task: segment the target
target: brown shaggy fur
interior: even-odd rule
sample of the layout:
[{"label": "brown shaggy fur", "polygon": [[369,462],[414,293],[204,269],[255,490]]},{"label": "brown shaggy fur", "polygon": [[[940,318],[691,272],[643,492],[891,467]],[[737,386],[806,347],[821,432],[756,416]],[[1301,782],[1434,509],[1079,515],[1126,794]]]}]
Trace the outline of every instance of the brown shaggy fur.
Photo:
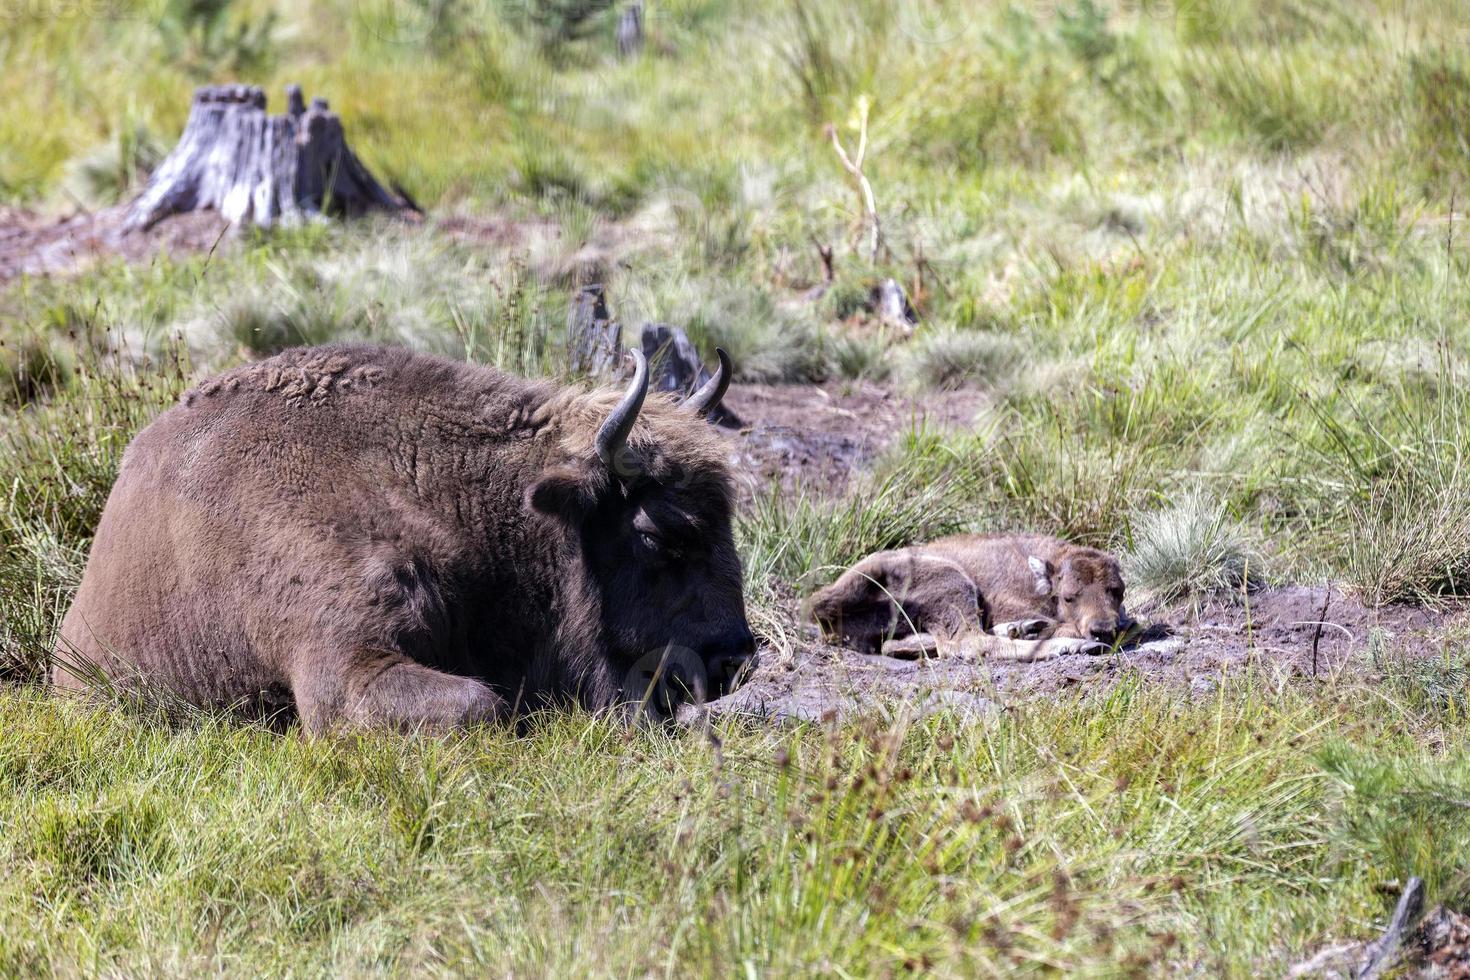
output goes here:
[{"label": "brown shaggy fur", "polygon": [[[1007,535],[957,535],[919,546],[878,553],[865,558],[811,598],[810,610],[826,635],[866,652],[921,653],[936,645],[929,637],[953,638],[995,631],[1007,642],[981,644],[993,655],[1024,660],[1085,647],[1090,642],[1109,642],[1127,622],[1123,606],[1124,584],[1118,562],[1110,554],[1045,536]],[[1034,642],[1031,646],[1011,644],[1019,638]],[[1055,639],[1081,642],[1034,644]],[[914,634],[922,637],[912,642],[900,642]]]},{"label": "brown shaggy fur", "polygon": [[115,682],[143,681],[197,704],[293,708],[313,732],[338,724],[446,727],[569,700],[599,709],[625,699],[633,665],[673,648],[697,657],[717,679],[752,651],[731,527],[731,489],[723,446],[704,424],[666,398],[650,395],[613,472],[595,459],[594,434],[621,392],[572,389],[399,349],[335,346],[293,350],[203,382],[139,434],[127,451],[58,643],[58,684],[78,687],[96,666]]}]

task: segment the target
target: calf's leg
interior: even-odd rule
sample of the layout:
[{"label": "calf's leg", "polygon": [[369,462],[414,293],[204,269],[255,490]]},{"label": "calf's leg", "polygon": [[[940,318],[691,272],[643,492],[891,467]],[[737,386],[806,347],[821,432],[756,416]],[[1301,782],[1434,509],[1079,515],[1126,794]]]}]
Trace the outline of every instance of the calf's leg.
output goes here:
[{"label": "calf's leg", "polygon": [[1046,619],[1035,618],[995,624],[990,631],[993,635],[1013,639],[1039,639],[1048,629],[1056,626],[1056,622]]},{"label": "calf's leg", "polygon": [[1032,662],[1048,660],[1067,654],[1097,654],[1108,651],[1107,645],[1094,641],[1071,638],[1055,637],[1039,640],[1018,640],[982,634],[964,638],[962,655],[1007,662]]},{"label": "calf's leg", "polygon": [[885,642],[881,651],[886,655],[907,659],[914,659],[937,656],[970,659],[987,659],[1004,662],[1033,662],[1047,660],[1066,654],[1105,652],[1109,647],[1098,642],[1068,638],[1053,638],[1042,640],[1018,640],[981,633],[968,633],[952,639],[929,633],[921,633]]}]

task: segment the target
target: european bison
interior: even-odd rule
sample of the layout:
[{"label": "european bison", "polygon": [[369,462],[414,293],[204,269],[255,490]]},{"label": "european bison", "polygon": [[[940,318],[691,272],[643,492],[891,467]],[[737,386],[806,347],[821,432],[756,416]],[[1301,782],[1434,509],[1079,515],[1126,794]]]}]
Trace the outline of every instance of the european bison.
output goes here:
[{"label": "european bison", "polygon": [[82,582],[57,641],[58,683],[76,687],[102,673],[114,684],[141,682],[199,704],[293,711],[311,733],[339,725],[446,728],[573,700],[595,710],[639,699],[660,668],[672,670],[693,695],[717,694],[733,683],[754,651],[731,528],[731,489],[723,445],[701,420],[722,398],[732,368],[721,350],[719,372],[682,404],[648,392],[647,366],[639,351],[628,389],[585,391],[398,349],[333,346],[293,350],[207,380],[146,428],[130,445],[100,522]]},{"label": "european bison", "polygon": [[1123,607],[1124,585],[1119,565],[1110,554],[1046,536],[1006,535],[956,535],[924,545],[870,555],[812,597],[809,609],[826,636],[867,652],[909,657],[937,652],[962,652],[1006,660],[1039,660],[1070,652],[1095,652],[1106,648],[1129,622]]}]

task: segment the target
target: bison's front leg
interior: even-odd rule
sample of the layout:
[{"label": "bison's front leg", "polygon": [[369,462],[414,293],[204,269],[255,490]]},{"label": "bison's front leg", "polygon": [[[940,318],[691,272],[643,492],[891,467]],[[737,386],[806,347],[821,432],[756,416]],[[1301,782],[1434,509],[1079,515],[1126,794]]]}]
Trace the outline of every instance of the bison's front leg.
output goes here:
[{"label": "bison's front leg", "polygon": [[315,734],[340,725],[370,728],[441,731],[504,718],[508,713],[507,702],[481,681],[433,670],[395,652],[363,652],[345,661],[317,659],[304,663],[292,682],[298,713],[305,729]]}]

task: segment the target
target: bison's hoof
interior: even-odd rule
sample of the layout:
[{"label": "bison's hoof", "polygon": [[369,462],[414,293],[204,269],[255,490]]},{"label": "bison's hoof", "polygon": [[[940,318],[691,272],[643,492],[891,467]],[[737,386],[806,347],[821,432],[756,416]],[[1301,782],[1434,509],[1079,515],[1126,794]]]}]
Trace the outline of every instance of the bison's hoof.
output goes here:
[{"label": "bison's hoof", "polygon": [[915,634],[904,638],[888,640],[882,644],[881,651],[883,655],[901,659],[911,660],[937,656],[939,651],[938,642],[931,634]]},{"label": "bison's hoof", "polygon": [[1050,621],[1045,619],[1030,619],[997,624],[992,629],[992,633],[997,636],[1018,640],[1026,639],[1030,640],[1039,639],[1046,630],[1054,624]]}]

